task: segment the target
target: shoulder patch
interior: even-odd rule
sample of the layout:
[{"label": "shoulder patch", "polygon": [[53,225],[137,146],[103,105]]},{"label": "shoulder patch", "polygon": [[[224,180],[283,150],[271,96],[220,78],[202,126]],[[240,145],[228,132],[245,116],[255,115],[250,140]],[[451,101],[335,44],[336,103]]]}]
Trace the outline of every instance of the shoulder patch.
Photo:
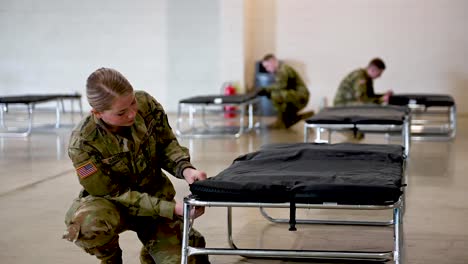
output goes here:
[{"label": "shoulder patch", "polygon": [[97,167],[90,161],[89,161],[75,169],[79,177],[82,179],[86,178],[92,175],[98,171]]}]

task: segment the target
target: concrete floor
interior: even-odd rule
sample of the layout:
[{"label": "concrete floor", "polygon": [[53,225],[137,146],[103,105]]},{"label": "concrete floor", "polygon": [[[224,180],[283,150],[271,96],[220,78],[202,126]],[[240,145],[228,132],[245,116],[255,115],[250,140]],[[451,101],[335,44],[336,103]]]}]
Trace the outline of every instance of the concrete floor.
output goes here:
[{"label": "concrete floor", "polygon": [[[99,263],[94,257],[88,255],[73,244],[61,239],[64,228],[63,217],[72,200],[78,194],[80,187],[66,153],[70,129],[62,128],[53,130],[34,130],[30,138],[0,138],[0,175],[2,182],[0,186],[0,263],[65,263],[69,264],[88,263]],[[418,264],[429,263],[468,264],[468,176],[468,117],[459,117],[458,137],[452,142],[413,142],[408,169],[407,211],[404,219],[405,232],[406,263]],[[285,226],[269,224],[256,209],[234,209],[234,238],[239,246],[252,247],[261,245],[270,247],[331,249],[335,247],[342,249],[390,249],[392,232],[388,229],[329,226],[299,227],[297,232],[289,232]],[[262,131],[243,136],[239,139],[181,140],[180,143],[190,148],[194,165],[212,176],[228,166],[237,155],[256,150],[262,144],[278,142],[299,142],[303,140],[302,124],[298,124],[289,131]],[[226,246],[225,209],[207,208],[205,215],[196,220],[195,227],[205,235],[209,247]],[[124,252],[124,263],[139,263],[138,258],[140,243],[134,233],[128,232],[121,235],[121,246]],[[339,212],[305,210],[302,216],[327,218],[338,217],[385,217],[385,214],[357,214],[353,212]],[[256,260],[233,256],[211,256],[212,263],[295,263],[279,260]],[[188,188],[184,182],[174,178],[179,200],[188,193]],[[367,137],[366,142],[381,142],[381,138]],[[272,212],[277,216],[285,212]]]}]

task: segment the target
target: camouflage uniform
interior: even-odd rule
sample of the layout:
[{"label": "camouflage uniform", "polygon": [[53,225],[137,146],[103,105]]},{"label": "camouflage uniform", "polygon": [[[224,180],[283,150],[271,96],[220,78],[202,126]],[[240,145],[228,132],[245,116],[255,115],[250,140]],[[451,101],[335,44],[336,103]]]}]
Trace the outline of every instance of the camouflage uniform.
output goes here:
[{"label": "camouflage uniform", "polygon": [[[92,115],[86,117],[72,132],[68,151],[75,168],[80,183],[84,188],[67,213],[65,221],[67,228],[64,238],[73,241],[87,252],[94,255],[104,263],[122,263],[121,252],[118,241],[120,233],[126,230],[134,230],[143,244],[140,260],[143,263],[180,263],[182,228],[182,219],[174,214],[175,202],[175,189],[167,176],[163,172],[161,168],[183,180],[182,170],[192,167],[187,149],[179,145],[172,131],[162,106],[153,98],[145,92],[136,92],[135,96],[138,106],[135,122],[131,127],[123,127],[122,133],[110,133],[101,120]],[[195,229],[190,235],[190,243],[198,247],[205,247],[205,240]],[[191,257],[191,263],[209,263],[207,256]]]},{"label": "camouflage uniform", "polygon": [[372,78],[368,76],[366,69],[359,69],[352,72],[344,78],[340,84],[336,95],[334,101],[335,106],[355,105],[366,104],[378,104],[382,103],[382,95],[374,93],[373,82]]},{"label": "camouflage uniform", "polygon": [[285,127],[289,127],[301,119],[296,114],[305,107],[309,100],[309,91],[299,74],[291,67],[281,62],[275,74],[275,83],[265,88],[274,106],[278,113],[278,120],[280,120],[284,123]]}]

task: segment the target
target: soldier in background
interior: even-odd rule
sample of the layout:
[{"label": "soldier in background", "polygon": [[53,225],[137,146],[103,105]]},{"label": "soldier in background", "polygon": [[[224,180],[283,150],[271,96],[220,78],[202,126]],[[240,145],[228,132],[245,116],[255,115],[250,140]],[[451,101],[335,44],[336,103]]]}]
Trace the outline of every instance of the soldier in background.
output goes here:
[{"label": "soldier in background", "polygon": [[387,103],[393,91],[388,91],[384,94],[375,94],[373,86],[373,81],[381,76],[386,67],[384,62],[379,57],[371,60],[366,68],[361,68],[354,71],[349,74],[341,81],[334,100],[334,106],[369,104],[376,104]]},{"label": "soldier in background", "polygon": [[[183,204],[174,200],[175,190],[171,182],[162,169],[189,183],[206,179],[206,173],[195,169],[191,163],[188,149],[180,146],[172,131],[163,108],[153,97],[142,91],[134,91],[127,79],[115,69],[100,68],[90,75],[87,81],[87,97],[92,109],[91,115],[84,118],[72,132],[68,152],[75,168],[78,180],[84,188],[67,213],[65,221],[67,228],[64,238],[74,242],[88,253],[95,256],[103,263],[122,263],[122,251],[119,246],[119,233],[128,230],[135,231],[143,245],[140,254],[140,263],[176,264],[181,262],[182,218]],[[190,244],[199,247],[205,247],[205,239],[194,229],[190,235]],[[207,255],[190,257],[190,263],[209,263]],[[204,208],[196,207],[190,213],[192,218],[196,218],[204,213]]]},{"label": "soldier in background", "polygon": [[[362,68],[355,70],[347,75],[340,83],[338,90],[334,99],[334,106],[360,105],[367,104],[377,104],[388,103],[389,97],[394,93],[390,90],[383,94],[376,94],[373,87],[373,81],[381,76],[386,67],[382,59],[378,58],[375,58],[371,60],[366,68]],[[359,131],[352,133],[347,133],[343,132],[344,136],[348,138],[349,141],[359,141],[364,139],[365,134]]]},{"label": "soldier in background", "polygon": [[314,112],[304,112],[302,115],[297,113],[308,105],[309,97],[309,92],[304,82],[297,72],[290,66],[284,63],[278,61],[276,57],[272,54],[266,54],[262,61],[262,65],[266,70],[267,72],[275,74],[275,82],[270,86],[260,89],[258,93],[261,96],[267,96],[271,101],[278,114],[277,120],[269,128],[281,129],[290,127],[299,121],[313,116]]}]

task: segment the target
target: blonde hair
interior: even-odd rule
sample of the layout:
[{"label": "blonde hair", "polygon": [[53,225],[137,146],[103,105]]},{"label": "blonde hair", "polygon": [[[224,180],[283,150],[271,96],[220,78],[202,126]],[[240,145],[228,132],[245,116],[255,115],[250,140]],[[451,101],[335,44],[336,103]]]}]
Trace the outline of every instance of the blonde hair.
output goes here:
[{"label": "blonde hair", "polygon": [[86,92],[88,101],[92,108],[100,112],[111,109],[113,103],[116,98],[133,92],[133,88],[129,82],[121,73],[114,69],[108,68],[100,68],[95,71],[88,77],[86,87]]}]

